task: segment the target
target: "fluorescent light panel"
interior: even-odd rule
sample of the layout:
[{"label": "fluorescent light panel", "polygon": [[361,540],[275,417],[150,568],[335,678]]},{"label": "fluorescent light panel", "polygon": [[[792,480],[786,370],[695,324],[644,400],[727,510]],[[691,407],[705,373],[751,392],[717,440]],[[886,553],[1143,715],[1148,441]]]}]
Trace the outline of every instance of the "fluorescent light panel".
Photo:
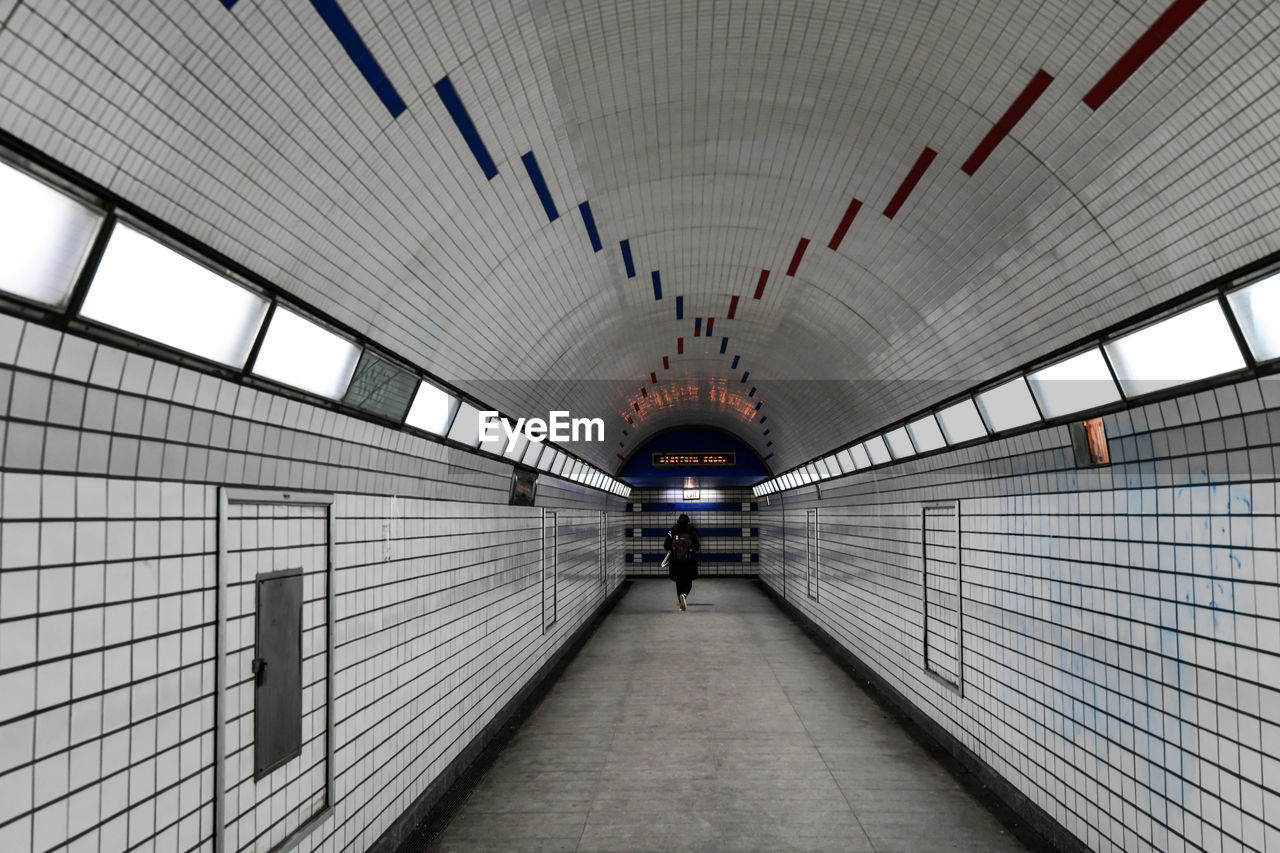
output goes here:
[{"label": "fluorescent light panel", "polygon": [[953,445],[985,436],[987,432],[974,401],[970,398],[966,398],[956,403],[938,411],[936,415],[941,430],[947,442]]},{"label": "fluorescent light panel", "polygon": [[976,398],[976,404],[990,432],[1001,432],[1038,421],[1041,417],[1025,380],[1021,375],[1013,379],[978,394]]},{"label": "fluorescent light panel", "polygon": [[1027,381],[1044,416],[1051,419],[1105,406],[1120,400],[1121,396],[1099,348],[1094,348],[1035,371],[1027,376]]},{"label": "fluorescent light panel", "polygon": [[894,459],[903,459],[915,455],[916,451],[905,427],[900,427],[886,433],[884,437],[892,453]]},{"label": "fluorescent light panel", "polygon": [[856,467],[859,469],[870,467],[872,463],[867,450],[864,444],[859,444],[849,449],[850,455]]},{"label": "fluorescent light panel", "polygon": [[13,167],[0,163],[0,229],[0,290],[19,297],[54,306],[63,306],[82,269],[103,218],[102,214],[51,186]]},{"label": "fluorescent light panel", "polygon": [[265,297],[235,283],[164,244],[127,225],[116,224],[80,311],[82,316],[95,321],[223,365],[242,368],[256,338],[269,303]]},{"label": "fluorescent light panel", "polygon": [[538,459],[537,468],[542,471],[549,472],[559,453],[555,448],[546,445]]},{"label": "fluorescent light panel", "polygon": [[926,452],[946,447],[946,441],[933,415],[929,414],[907,424],[906,428],[915,447],[921,452]]},{"label": "fluorescent light panel", "polygon": [[891,461],[891,456],[882,436],[875,436],[864,441],[864,445],[871,461],[875,465],[879,465]]},{"label": "fluorescent light panel", "polygon": [[513,461],[522,461],[526,449],[530,443],[528,438],[522,432],[517,434],[515,441],[510,443],[510,447],[508,447],[507,438],[505,432],[501,434],[501,452],[504,457]]},{"label": "fluorescent light panel", "polygon": [[1137,396],[1245,368],[1244,360],[1220,303],[1213,300],[1106,343],[1104,347],[1126,396]]},{"label": "fluorescent light panel", "polygon": [[[502,424],[504,419],[499,416],[495,415],[489,417],[488,422],[493,425],[488,428],[492,434],[497,436],[487,441],[481,435],[478,439],[477,449],[502,457],[506,449],[506,436]],[[479,429],[480,420],[477,420],[477,429]]]},{"label": "fluorescent light panel", "polygon": [[469,447],[474,448],[479,444],[479,410],[468,401],[462,400],[459,405],[448,434],[447,438]]},{"label": "fluorescent light panel", "polygon": [[445,435],[458,408],[458,399],[429,382],[421,381],[405,422],[410,426],[438,436]]},{"label": "fluorescent light panel", "polygon": [[1228,294],[1227,300],[1254,358],[1259,362],[1280,358],[1280,272]]},{"label": "fluorescent light panel", "polygon": [[342,398],[354,372],[360,351],[359,347],[344,338],[278,304],[269,323],[264,340],[252,367],[253,374],[332,400]]}]

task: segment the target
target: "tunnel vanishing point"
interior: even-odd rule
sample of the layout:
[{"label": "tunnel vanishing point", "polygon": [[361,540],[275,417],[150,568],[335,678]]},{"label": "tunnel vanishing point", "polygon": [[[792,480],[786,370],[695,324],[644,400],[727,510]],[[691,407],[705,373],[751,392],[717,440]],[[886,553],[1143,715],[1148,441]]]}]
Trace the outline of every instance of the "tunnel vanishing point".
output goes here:
[{"label": "tunnel vanishing point", "polygon": [[[898,2],[894,0],[455,0],[0,0],[0,851],[835,850],[1280,851],[1280,6],[1261,0]],[[679,599],[662,562],[681,513],[699,530],[698,577]]]}]

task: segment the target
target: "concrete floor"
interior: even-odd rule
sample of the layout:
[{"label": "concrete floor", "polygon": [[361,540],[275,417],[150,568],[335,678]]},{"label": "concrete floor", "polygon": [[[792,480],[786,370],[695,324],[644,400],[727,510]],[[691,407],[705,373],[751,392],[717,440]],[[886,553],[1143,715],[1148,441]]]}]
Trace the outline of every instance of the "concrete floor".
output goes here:
[{"label": "concrete floor", "polygon": [[1020,844],[748,580],[697,581],[688,612],[679,612],[669,580],[636,581],[475,789],[432,848],[444,851],[700,850],[981,851],[1023,850]]}]

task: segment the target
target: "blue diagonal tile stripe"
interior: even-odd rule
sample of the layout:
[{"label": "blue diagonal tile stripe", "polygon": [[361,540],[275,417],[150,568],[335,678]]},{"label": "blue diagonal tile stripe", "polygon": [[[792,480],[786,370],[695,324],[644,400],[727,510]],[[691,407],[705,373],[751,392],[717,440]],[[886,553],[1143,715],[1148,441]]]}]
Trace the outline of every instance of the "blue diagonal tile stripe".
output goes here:
[{"label": "blue diagonal tile stripe", "polygon": [[629,242],[629,240],[623,240],[619,242],[623,259],[628,279],[636,277],[636,271]]},{"label": "blue diagonal tile stripe", "polygon": [[313,6],[328,26],[367,81],[393,117],[400,115],[405,109],[405,104],[360,36],[335,0],[311,0]]},{"label": "blue diagonal tile stripe", "polygon": [[491,179],[498,174],[498,170],[478,131],[448,76],[435,83],[435,89],[473,154],[487,179]]},{"label": "blue diagonal tile stripe", "polygon": [[584,225],[594,252],[599,252],[603,249],[601,241],[589,202],[583,201],[579,206]]},{"label": "blue diagonal tile stripe", "polygon": [[554,221],[558,218],[559,214],[535,156],[531,150],[525,153],[521,158],[529,175],[531,181],[548,217],[549,221]]}]

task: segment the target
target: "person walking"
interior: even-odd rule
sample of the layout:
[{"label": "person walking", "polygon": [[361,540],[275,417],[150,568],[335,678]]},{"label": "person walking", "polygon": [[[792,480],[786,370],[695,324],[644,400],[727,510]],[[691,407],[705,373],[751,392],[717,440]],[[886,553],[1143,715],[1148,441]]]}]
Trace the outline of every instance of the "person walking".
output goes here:
[{"label": "person walking", "polygon": [[697,553],[700,549],[700,535],[687,514],[681,514],[678,518],[675,526],[668,531],[664,541],[664,548],[668,553],[668,575],[676,583],[679,609],[684,612],[687,608],[686,597],[691,591],[693,580],[698,576]]}]

